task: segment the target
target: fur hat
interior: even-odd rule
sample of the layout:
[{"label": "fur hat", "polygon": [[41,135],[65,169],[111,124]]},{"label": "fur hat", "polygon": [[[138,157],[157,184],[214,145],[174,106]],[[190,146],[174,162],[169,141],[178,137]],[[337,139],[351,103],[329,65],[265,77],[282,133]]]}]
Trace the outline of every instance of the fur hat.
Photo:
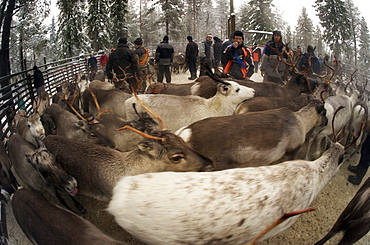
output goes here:
[{"label": "fur hat", "polygon": [[275,30],[274,32],[273,30],[273,35],[277,35],[281,37],[282,37],[281,31],[277,30]]},{"label": "fur hat", "polygon": [[118,44],[126,44],[127,42],[127,38],[125,37],[121,37],[120,39],[119,37]]},{"label": "fur hat", "polygon": [[142,45],[143,42],[141,38],[137,38],[134,42],[134,44],[138,45]]},{"label": "fur hat", "polygon": [[236,30],[233,34],[233,39],[236,35],[237,36],[243,37],[242,38],[244,41],[244,36],[243,32],[237,30],[237,32]]}]

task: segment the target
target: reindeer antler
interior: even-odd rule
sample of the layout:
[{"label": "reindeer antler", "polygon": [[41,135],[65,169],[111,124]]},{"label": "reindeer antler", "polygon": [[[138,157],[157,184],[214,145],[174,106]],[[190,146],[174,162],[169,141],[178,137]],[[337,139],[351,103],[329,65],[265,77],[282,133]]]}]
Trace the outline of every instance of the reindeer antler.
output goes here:
[{"label": "reindeer antler", "polygon": [[90,93],[92,97],[96,107],[98,111],[98,113],[96,118],[99,120],[100,120],[100,116],[105,113],[107,112],[111,113],[111,110],[109,109],[102,111],[98,102],[96,96],[92,90],[90,89],[92,88],[87,87],[86,88]]},{"label": "reindeer antler", "polygon": [[116,130],[119,131],[125,129],[127,129],[132,130],[132,131],[137,133],[147,138],[161,141],[163,142],[166,139],[162,138],[161,138],[149,135],[132,127],[128,125],[125,126],[118,129]]},{"label": "reindeer antler", "polygon": [[131,86],[132,91],[133,91],[132,93],[136,100],[149,112],[157,119],[162,130],[166,130],[166,128],[164,124],[162,119],[161,119],[159,115],[154,112],[139,99],[136,93],[133,88],[133,86]]}]

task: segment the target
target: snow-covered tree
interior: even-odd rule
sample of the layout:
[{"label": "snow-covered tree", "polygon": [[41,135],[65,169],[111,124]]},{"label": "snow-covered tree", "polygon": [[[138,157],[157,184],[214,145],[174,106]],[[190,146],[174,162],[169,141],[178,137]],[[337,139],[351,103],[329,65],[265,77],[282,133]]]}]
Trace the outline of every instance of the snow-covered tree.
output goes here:
[{"label": "snow-covered tree", "polygon": [[347,43],[351,36],[351,26],[349,21],[348,23],[349,15],[348,11],[346,8],[344,0],[315,0],[315,8],[318,14],[320,21],[320,23],[324,30],[323,39],[327,42],[337,58],[340,59],[341,54],[347,46]]},{"label": "snow-covered tree", "polygon": [[359,36],[359,50],[358,55],[359,63],[360,67],[367,69],[367,70],[370,69],[370,36],[368,26],[363,16],[360,22],[360,27],[361,25]]},{"label": "snow-covered tree", "polygon": [[305,49],[306,49],[308,45],[310,45],[314,46],[313,35],[314,31],[313,26],[313,21],[309,18],[305,7],[303,7],[301,12],[298,18],[297,24],[295,28],[296,32],[296,39],[297,45],[299,45]]}]

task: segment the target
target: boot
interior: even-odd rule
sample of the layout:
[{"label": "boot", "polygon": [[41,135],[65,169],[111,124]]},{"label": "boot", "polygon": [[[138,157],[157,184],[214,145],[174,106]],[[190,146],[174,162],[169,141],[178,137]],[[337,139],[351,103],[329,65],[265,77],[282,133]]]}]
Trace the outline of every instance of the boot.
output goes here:
[{"label": "boot", "polygon": [[196,72],[191,72],[191,77],[188,77],[189,80],[193,80],[197,78],[196,76]]},{"label": "boot", "polygon": [[353,166],[351,165],[347,168],[352,172],[357,174],[355,175],[351,175],[348,177],[348,181],[355,185],[359,185],[361,182],[367,171],[367,168],[365,168],[361,166]]}]

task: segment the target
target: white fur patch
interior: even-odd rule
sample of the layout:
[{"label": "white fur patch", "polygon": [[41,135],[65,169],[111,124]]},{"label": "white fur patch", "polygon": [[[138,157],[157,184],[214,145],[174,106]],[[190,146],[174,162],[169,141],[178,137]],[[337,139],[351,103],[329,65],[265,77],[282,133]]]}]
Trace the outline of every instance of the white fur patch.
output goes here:
[{"label": "white fur patch", "polygon": [[[240,244],[247,243],[275,220],[281,217],[284,213],[307,208],[319,192],[331,178],[338,169],[338,158],[343,152],[343,147],[338,144],[333,144],[331,148],[320,158],[313,162],[300,160],[286,162],[276,165],[257,167],[231,169],[213,172],[194,172],[180,173],[168,172],[154,173],[123,177],[117,184],[113,191],[113,196],[107,210],[114,216],[117,223],[127,231],[147,244]],[[284,222],[265,235],[265,239],[284,230],[294,223],[298,216]]]}]

